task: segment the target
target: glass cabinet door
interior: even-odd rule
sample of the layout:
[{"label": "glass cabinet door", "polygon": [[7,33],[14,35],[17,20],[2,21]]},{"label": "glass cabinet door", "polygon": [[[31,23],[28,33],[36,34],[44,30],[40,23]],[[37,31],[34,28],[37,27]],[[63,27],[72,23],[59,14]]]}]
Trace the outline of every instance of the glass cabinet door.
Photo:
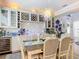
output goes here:
[{"label": "glass cabinet door", "polygon": [[31,14],[31,21],[38,21],[37,14]]},{"label": "glass cabinet door", "polygon": [[48,28],[52,27],[51,26],[51,20],[48,20]]},{"label": "glass cabinet door", "polygon": [[29,13],[23,12],[21,12],[21,20],[23,21],[27,20],[25,21],[29,21]]},{"label": "glass cabinet door", "polygon": [[8,25],[8,10],[2,9],[1,10],[1,21],[0,19],[1,23],[1,25],[0,23],[1,27],[9,26]]},{"label": "glass cabinet door", "polygon": [[15,11],[11,11],[10,14],[10,26],[13,27],[17,27],[17,12]]},{"label": "glass cabinet door", "polygon": [[39,15],[39,20],[40,22],[44,22],[44,16],[43,15]]}]

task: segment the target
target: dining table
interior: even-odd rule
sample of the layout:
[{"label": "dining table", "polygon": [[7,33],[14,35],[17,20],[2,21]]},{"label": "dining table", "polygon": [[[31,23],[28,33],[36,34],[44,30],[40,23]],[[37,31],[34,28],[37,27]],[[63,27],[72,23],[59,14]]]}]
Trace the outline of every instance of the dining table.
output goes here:
[{"label": "dining table", "polygon": [[27,52],[28,59],[32,59],[32,55],[37,54],[43,53],[43,47],[44,41],[40,40],[38,41],[34,41],[24,42],[24,47],[27,47],[25,49]]}]

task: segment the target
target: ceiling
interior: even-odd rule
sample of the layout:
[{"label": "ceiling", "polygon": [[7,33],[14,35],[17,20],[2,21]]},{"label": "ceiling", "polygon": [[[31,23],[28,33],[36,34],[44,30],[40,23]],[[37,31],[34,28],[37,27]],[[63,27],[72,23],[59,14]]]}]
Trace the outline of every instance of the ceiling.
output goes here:
[{"label": "ceiling", "polygon": [[56,11],[61,9],[66,6],[70,5],[70,4],[75,2],[79,0],[9,0],[9,2],[15,2],[21,5],[23,9],[24,7],[25,9],[32,8],[47,8],[52,9]]},{"label": "ceiling", "polygon": [[[20,8],[26,10],[32,9],[32,11],[38,10],[37,11],[41,11],[41,13],[46,11],[45,10],[49,12],[50,10],[53,11],[53,13],[56,13],[57,11],[59,11],[70,5],[70,4],[77,2],[78,0],[0,0],[0,3],[2,5],[3,4],[3,6],[5,6],[5,4],[7,4],[12,7],[18,8],[16,6],[20,6]],[[1,2],[1,1],[3,1]],[[12,5],[12,6],[11,5]],[[40,13],[40,12],[39,13]]]}]

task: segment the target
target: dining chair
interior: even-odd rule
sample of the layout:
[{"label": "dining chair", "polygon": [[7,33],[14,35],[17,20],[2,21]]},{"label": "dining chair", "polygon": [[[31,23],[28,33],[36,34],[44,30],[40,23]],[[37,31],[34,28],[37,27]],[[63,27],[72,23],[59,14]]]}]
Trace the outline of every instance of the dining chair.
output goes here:
[{"label": "dining chair", "polygon": [[58,39],[48,39],[46,40],[45,40],[43,48],[43,55],[40,55],[40,59],[56,59],[56,57],[58,46],[59,42]]},{"label": "dining chair", "polygon": [[71,41],[72,40],[71,37],[64,37],[60,42],[59,46],[58,55],[58,59],[61,59],[62,57],[66,57],[66,59],[70,58],[69,57],[69,53]]}]

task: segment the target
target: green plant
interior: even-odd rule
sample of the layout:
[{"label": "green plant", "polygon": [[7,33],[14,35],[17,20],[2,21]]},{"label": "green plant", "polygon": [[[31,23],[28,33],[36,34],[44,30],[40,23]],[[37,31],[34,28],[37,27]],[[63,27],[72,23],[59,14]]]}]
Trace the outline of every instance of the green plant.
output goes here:
[{"label": "green plant", "polygon": [[46,33],[51,34],[55,34],[54,28],[49,28],[51,29],[47,28],[46,31]]}]

